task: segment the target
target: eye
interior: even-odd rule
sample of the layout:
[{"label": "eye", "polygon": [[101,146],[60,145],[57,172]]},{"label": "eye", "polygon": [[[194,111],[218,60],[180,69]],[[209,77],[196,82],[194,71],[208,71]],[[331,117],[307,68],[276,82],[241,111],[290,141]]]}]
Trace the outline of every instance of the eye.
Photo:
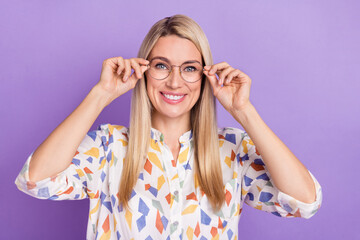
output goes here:
[{"label": "eye", "polygon": [[186,66],[184,70],[187,72],[192,72],[197,71],[196,67],[192,66],[187,66],[187,68]]},{"label": "eye", "polygon": [[167,68],[167,66],[166,65],[162,63],[159,63],[155,65],[156,70],[157,69],[161,69],[166,70]]}]

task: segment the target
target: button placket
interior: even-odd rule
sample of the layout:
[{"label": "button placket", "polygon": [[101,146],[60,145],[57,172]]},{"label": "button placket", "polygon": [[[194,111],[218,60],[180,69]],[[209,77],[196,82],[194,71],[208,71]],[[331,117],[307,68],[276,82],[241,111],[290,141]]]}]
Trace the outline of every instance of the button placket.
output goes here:
[{"label": "button placket", "polygon": [[191,159],[193,149],[191,147],[191,141],[186,141],[182,140],[184,141],[180,141],[181,145],[179,155],[188,148],[189,148],[189,151],[187,155],[186,160],[181,163],[180,162],[178,157],[177,161],[177,165],[176,168],[178,176],[176,184],[177,188],[173,193],[178,199],[178,205],[176,213],[178,217],[177,216],[177,221],[179,221],[179,226],[177,229],[177,233],[174,235],[178,237],[184,229],[182,229],[183,224],[182,223],[182,216],[181,214],[184,206],[183,199],[183,185],[185,181],[186,176],[191,172],[187,171],[185,167],[183,167],[190,163],[189,162],[190,157]]},{"label": "button placket", "polygon": [[181,209],[182,201],[180,195],[180,190],[179,177],[178,177],[173,180],[172,181],[171,187],[170,189],[172,193],[173,203],[171,209],[171,221],[173,225],[174,230],[175,230],[173,234],[176,236],[177,235],[179,235],[179,231],[181,231],[180,227],[181,215]]},{"label": "button placket", "polygon": [[[153,137],[159,139],[159,135],[162,147],[161,147],[163,159],[162,160],[165,168],[165,172],[169,186],[170,196],[171,194],[170,211],[170,216],[169,223],[171,239],[176,238],[174,239],[178,239],[183,229],[181,228],[182,224],[181,214],[183,206],[182,199],[182,195],[181,182],[184,183],[185,179],[187,173],[185,167],[184,169],[184,164],[188,164],[189,154],[187,157],[187,161],[180,163],[179,160],[179,155],[176,161],[176,166],[174,166],[172,161],[173,157],[172,153],[170,149],[163,140],[163,135],[157,130],[153,129]],[[183,152],[187,148],[189,147],[189,139],[191,138],[192,132],[187,132],[180,137],[179,142],[181,145],[179,153]]]},{"label": "button placket", "polygon": [[181,142],[181,144],[182,146],[180,150],[180,153],[189,148],[187,159],[182,163],[177,166],[177,168],[179,179],[179,188],[181,189],[184,187],[183,184],[186,178],[186,176],[189,171],[187,173],[186,169],[187,164],[191,164],[190,163],[189,159],[191,158],[193,149],[192,148],[190,142],[191,141],[185,141]]},{"label": "button placket", "polygon": [[172,165],[171,161],[168,161],[173,158],[172,153],[169,148],[164,142],[163,146],[164,150],[163,152],[164,156],[164,163],[168,180],[169,188],[171,196],[171,202],[172,202],[170,210],[170,232],[171,236],[175,236],[179,235],[179,231],[181,231],[180,227],[181,207],[179,188],[180,184],[179,183],[179,176],[174,179],[173,179],[176,175],[180,176],[178,174],[177,168]]}]

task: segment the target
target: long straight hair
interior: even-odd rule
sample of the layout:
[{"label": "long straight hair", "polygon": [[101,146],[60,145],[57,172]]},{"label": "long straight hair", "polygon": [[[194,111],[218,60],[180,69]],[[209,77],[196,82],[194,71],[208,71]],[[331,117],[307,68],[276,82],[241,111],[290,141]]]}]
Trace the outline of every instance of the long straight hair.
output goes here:
[{"label": "long straight hair", "polygon": [[[219,144],[216,114],[216,103],[210,84],[205,75],[203,76],[200,95],[198,100],[191,111],[191,126],[193,131],[194,149],[194,176],[195,186],[199,186],[202,193],[206,195],[216,213],[221,207],[225,200],[223,180],[220,161]],[[147,94],[146,87],[146,77],[144,76],[137,83],[132,93],[128,148],[124,162],[118,196],[121,204],[127,209],[133,188],[135,187],[138,177],[146,159],[149,148],[150,141],[152,105]],[[145,37],[139,50],[137,57],[146,59],[159,38],[165,36],[174,35],[192,41],[202,55],[202,59],[205,65],[212,65],[213,61],[212,56],[207,38],[200,26],[192,19],[185,15],[178,14],[160,20],[153,25]]]}]

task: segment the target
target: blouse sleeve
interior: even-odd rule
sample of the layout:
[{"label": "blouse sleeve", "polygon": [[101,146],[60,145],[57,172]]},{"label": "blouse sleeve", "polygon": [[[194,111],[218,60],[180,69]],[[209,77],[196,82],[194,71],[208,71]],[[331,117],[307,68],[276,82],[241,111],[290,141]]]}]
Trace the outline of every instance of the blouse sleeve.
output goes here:
[{"label": "blouse sleeve", "polygon": [[280,217],[285,217],[289,218],[294,217],[299,217],[308,219],[316,213],[320,207],[322,202],[322,192],[320,184],[310,171],[308,170],[314,182],[316,191],[316,200],[311,203],[307,203],[300,201],[276,188],[260,154],[257,152],[254,144],[246,132],[244,133],[240,148],[240,162],[243,166],[243,170],[241,183],[242,187],[241,199],[248,205],[254,208],[268,212]]},{"label": "blouse sleeve", "polygon": [[106,157],[108,142],[113,140],[108,137],[109,136],[106,125],[102,124],[95,130],[88,132],[79,146],[68,168],[52,177],[50,177],[34,182],[29,180],[29,165],[32,159],[33,151],[27,159],[16,179],[15,183],[18,189],[31,196],[39,199],[62,200],[73,200],[82,199],[90,197],[91,198],[96,195],[97,182],[102,178],[104,173],[103,169],[107,159]]}]

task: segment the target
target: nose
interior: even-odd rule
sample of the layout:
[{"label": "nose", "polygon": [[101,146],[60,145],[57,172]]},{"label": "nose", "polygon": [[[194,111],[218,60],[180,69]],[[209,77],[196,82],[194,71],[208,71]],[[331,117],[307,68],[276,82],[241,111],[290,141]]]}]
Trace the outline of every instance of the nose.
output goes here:
[{"label": "nose", "polygon": [[[167,86],[174,89],[180,87],[183,82],[182,77],[180,71],[180,66],[173,66],[169,75],[167,79],[166,84]],[[174,69],[177,68],[179,69]]]}]

